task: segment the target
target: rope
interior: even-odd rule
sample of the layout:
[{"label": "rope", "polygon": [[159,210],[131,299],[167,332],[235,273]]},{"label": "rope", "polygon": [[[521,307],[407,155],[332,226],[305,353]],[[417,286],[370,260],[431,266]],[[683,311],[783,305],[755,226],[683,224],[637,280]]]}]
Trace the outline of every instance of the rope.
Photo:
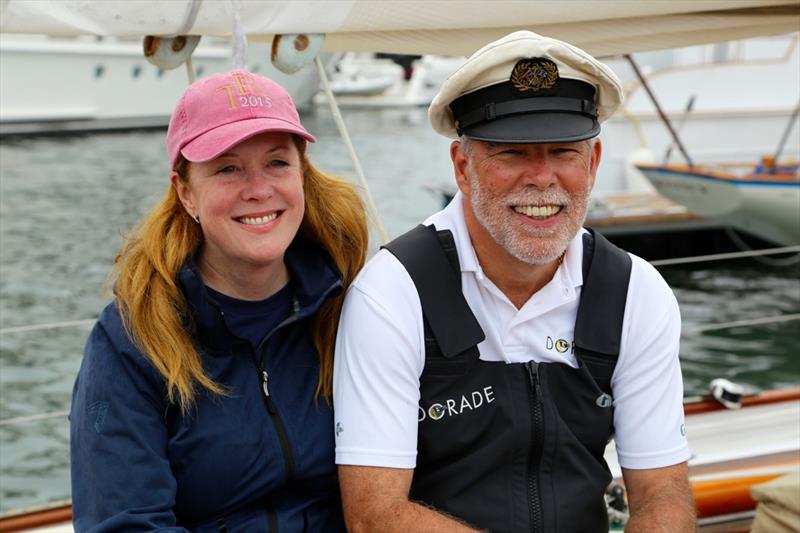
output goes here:
[{"label": "rope", "polygon": [[347,149],[365,193],[368,208],[382,240],[385,243],[389,241],[388,234],[380,218],[360,163],[355,151],[340,111],[332,92],[326,73],[319,56],[317,56],[314,61],[324,90],[329,102],[332,114]]},{"label": "rope", "polygon": [[86,319],[84,320],[80,320],[56,322],[32,325],[19,326],[0,328],[0,334],[23,332],[41,330],[55,329],[57,328],[92,325],[97,321],[94,319]]},{"label": "rope", "polygon": [[193,27],[202,4],[202,0],[191,0],[191,1],[184,15],[184,18],[181,24],[176,31],[173,36],[187,35]]},{"label": "rope", "polygon": [[[203,0],[191,0],[191,1],[184,15],[184,19],[174,35],[175,36],[187,35],[193,27],[200,10]],[[191,54],[185,62],[189,84],[192,84],[195,80],[195,75],[191,57]]]},{"label": "rope", "polygon": [[733,259],[785,253],[800,253],[800,245],[794,245],[785,247],[727,253],[669,259],[649,261],[654,266],[662,266],[682,264],[729,259]]},{"label": "rope", "polygon": [[186,59],[185,63],[186,67],[188,80],[190,85],[195,82],[195,74],[194,70],[191,56]]},{"label": "rope", "polygon": [[[790,266],[800,261],[800,253],[793,256],[781,259],[773,259],[765,257],[754,257],[755,260],[763,264],[774,267]],[[753,250],[733,228],[727,227],[726,226],[725,231],[728,236],[740,250],[749,251]]]},{"label": "rope", "polygon": [[746,326],[785,322],[800,319],[800,313],[790,314],[735,321],[691,327],[684,327],[682,332],[689,333],[694,333],[727,329]]},{"label": "rope", "polygon": [[233,12],[233,24],[232,28],[233,50],[232,52],[235,69],[242,69],[246,68],[247,40],[241,21],[240,15],[241,5],[240,0],[231,0]]},{"label": "rope", "polygon": [[54,418],[67,417],[69,414],[69,410],[64,410],[62,411],[57,411],[46,413],[42,413],[11,418],[0,420],[0,426],[11,425],[27,422]]}]

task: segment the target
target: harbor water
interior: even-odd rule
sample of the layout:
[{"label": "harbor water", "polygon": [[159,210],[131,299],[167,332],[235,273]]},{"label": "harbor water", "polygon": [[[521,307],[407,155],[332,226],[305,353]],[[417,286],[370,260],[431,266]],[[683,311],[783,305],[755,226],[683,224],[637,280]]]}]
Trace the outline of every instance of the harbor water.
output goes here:
[{"label": "harbor water", "polygon": [[[106,279],[123,236],[168,188],[168,170],[163,130],[49,137],[0,138],[0,455],[0,512],[69,498],[68,422],[65,415],[10,423],[11,419],[68,410],[72,386],[90,324],[23,331],[21,326],[94,319],[110,298]],[[799,320],[699,331],[702,326],[800,313],[800,265],[774,266],[751,258],[734,261],[659,267],[680,302],[684,326],[681,349],[686,395],[702,394],[713,377],[725,377],[755,389],[800,385]],[[441,200],[425,186],[452,183],[447,141],[431,131],[423,109],[344,112],[356,151],[361,159],[378,210],[390,236],[397,236],[439,208]],[[309,148],[312,161],[323,170],[356,179],[344,145],[328,112],[320,110],[303,117],[307,127],[319,140]],[[373,230],[373,248],[381,241]]]}]

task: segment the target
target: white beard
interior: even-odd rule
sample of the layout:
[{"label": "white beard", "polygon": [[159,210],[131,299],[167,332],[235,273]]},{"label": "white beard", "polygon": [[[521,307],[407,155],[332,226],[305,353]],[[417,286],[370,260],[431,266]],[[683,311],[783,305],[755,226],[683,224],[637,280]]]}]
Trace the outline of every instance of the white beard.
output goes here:
[{"label": "white beard", "polygon": [[[470,201],[475,217],[497,243],[518,260],[531,264],[547,264],[560,258],[583,224],[588,209],[589,187],[580,194],[573,196],[559,186],[551,186],[543,190],[531,186],[508,194],[502,197],[497,197],[481,184],[476,173],[470,164],[468,170],[468,177],[472,188]],[[561,214],[565,221],[554,227],[539,229],[522,224],[510,206],[515,205],[544,205],[546,204],[562,206]]]}]

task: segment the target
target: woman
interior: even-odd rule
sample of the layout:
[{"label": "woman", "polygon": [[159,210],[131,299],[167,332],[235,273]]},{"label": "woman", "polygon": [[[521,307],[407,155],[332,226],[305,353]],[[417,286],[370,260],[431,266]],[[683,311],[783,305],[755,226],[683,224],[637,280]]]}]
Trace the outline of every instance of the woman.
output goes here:
[{"label": "woman", "polygon": [[363,206],[351,185],[317,171],[306,158],[305,145],[315,139],[303,128],[289,94],[272,80],[240,70],[204,78],[188,87],[173,113],[166,138],[172,167],[171,188],[120,251],[115,266],[114,302],[103,311],[89,338],[74,389],[71,416],[71,452],[74,525],[77,531],[335,531],[343,529],[333,451],[333,426],[330,402],[333,346],[343,292],[363,263],[368,242]]}]

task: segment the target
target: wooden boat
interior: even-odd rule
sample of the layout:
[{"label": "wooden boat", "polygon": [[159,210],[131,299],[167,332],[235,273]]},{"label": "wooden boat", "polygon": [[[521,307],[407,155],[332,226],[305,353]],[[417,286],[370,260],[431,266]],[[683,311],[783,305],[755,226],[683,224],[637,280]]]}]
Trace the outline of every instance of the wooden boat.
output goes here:
[{"label": "wooden boat", "polygon": [[640,164],[636,166],[664,196],[701,216],[719,219],[730,225],[756,234],[779,244],[791,245],[800,243],[800,170],[797,163],[777,166],[762,163],[757,166],[731,164],[721,165],[656,165]]},{"label": "wooden boat", "polygon": [[[754,515],[756,504],[749,492],[753,485],[768,481],[800,467],[800,388],[770,391],[744,397],[740,409],[730,409],[715,400],[707,398],[691,399],[685,403],[686,429],[692,454],[688,464],[701,530],[714,528],[719,531],[737,531],[742,527],[746,530]],[[617,461],[613,443],[606,450],[605,458],[617,482],[621,482],[621,470]]]},{"label": "wooden boat", "polygon": [[[800,388],[770,391],[744,397],[740,409],[728,409],[715,400],[706,397],[690,399],[685,403],[686,427],[692,453],[689,463],[689,471],[702,530],[737,531],[736,527],[746,527],[753,518],[756,502],[750,497],[750,489],[753,485],[773,479],[800,466]],[[35,531],[39,533],[71,532],[71,506],[64,501],[45,508],[26,510],[0,516],[0,533],[23,531]],[[621,482],[621,470],[617,461],[613,443],[609,443],[605,456],[616,482]]]}]

